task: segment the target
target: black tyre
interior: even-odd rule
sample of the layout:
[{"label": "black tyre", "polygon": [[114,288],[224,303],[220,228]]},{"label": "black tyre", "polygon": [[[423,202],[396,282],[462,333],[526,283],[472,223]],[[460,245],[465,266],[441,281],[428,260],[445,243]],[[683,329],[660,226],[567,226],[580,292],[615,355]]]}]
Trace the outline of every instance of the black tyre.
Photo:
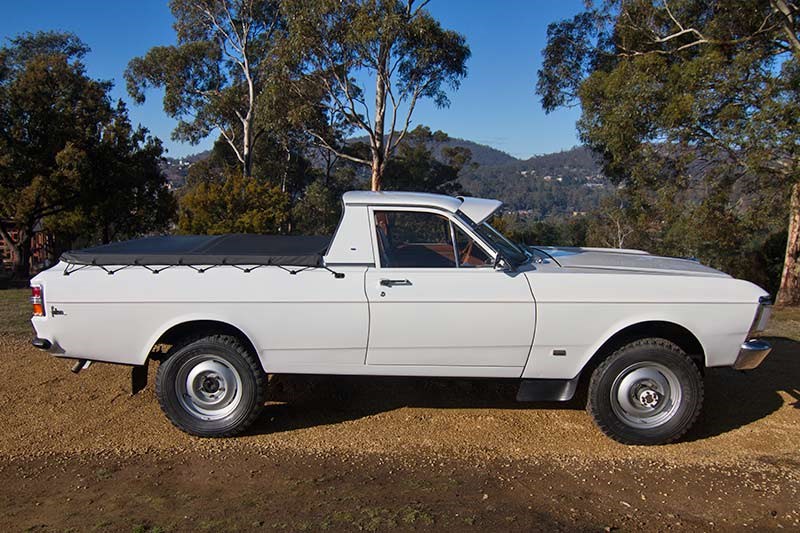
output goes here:
[{"label": "black tyre", "polygon": [[177,345],[170,356],[159,366],[156,381],[156,392],[161,408],[173,424],[184,432],[201,437],[227,437],[236,435],[246,430],[258,417],[264,404],[267,379],[258,359],[234,337],[225,335],[213,335],[187,340]]},{"label": "black tyre", "polygon": [[676,440],[685,434],[700,414],[704,393],[702,377],[696,365],[677,345],[663,339],[649,338],[633,342],[619,349],[599,365],[593,373],[589,385],[587,409],[597,425],[606,435],[619,442],[626,444],[648,445],[665,444]]}]

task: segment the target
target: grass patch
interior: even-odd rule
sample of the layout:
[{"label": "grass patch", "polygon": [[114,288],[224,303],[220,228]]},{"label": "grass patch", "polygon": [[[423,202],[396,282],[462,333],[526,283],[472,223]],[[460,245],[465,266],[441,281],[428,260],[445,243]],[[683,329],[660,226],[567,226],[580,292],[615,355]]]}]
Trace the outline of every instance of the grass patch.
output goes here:
[{"label": "grass patch", "polygon": [[796,307],[785,307],[781,308],[773,308],[771,318],[763,335],[765,336],[789,338],[796,341],[800,341],[800,308]]},{"label": "grass patch", "polygon": [[11,335],[31,335],[32,329],[30,322],[31,314],[31,307],[29,301],[30,293],[30,289],[8,289],[6,290],[0,290],[0,336]]}]

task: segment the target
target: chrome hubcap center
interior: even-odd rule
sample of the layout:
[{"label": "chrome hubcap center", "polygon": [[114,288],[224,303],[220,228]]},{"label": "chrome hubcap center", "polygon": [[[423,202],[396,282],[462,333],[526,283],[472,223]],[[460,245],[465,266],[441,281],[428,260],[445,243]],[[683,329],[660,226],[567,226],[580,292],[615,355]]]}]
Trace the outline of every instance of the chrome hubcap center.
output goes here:
[{"label": "chrome hubcap center", "polygon": [[219,358],[208,355],[200,355],[186,362],[177,375],[176,380],[180,401],[185,410],[193,416],[205,420],[216,420],[224,418],[233,412],[240,402],[242,395],[241,389],[242,385],[240,376],[229,363]]},{"label": "chrome hubcap center", "polygon": [[201,391],[211,394],[215,393],[221,389],[220,382],[218,377],[214,375],[210,375],[204,379],[201,386]]},{"label": "chrome hubcap center", "polygon": [[645,407],[650,408],[656,408],[660,400],[660,394],[656,391],[648,388],[644,388],[639,392],[638,397],[639,402]]},{"label": "chrome hubcap center", "polygon": [[627,425],[638,428],[654,428],[667,422],[676,414],[682,399],[682,387],[675,373],[664,365],[654,362],[640,362],[629,366],[618,375],[611,388],[611,407],[618,418]]}]

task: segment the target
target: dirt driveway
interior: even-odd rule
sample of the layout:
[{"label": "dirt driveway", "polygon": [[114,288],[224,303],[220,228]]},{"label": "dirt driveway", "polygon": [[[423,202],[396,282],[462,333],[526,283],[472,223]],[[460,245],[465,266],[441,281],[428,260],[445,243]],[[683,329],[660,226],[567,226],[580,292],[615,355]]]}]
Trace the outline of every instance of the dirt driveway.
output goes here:
[{"label": "dirt driveway", "polygon": [[127,369],[97,364],[77,377],[68,372],[69,363],[52,359],[28,346],[27,336],[6,333],[0,337],[0,425],[0,530],[122,530],[126,531],[267,530],[520,530],[707,530],[800,528],[800,343],[774,337],[775,351],[757,372],[709,371],[706,408],[694,431],[681,443],[659,447],[626,447],[612,442],[597,431],[579,404],[517,405],[513,383],[449,380],[284,377],[273,382],[268,410],[250,434],[233,440],[205,440],[189,437],[172,428],[160,412],[151,387],[131,398]]}]

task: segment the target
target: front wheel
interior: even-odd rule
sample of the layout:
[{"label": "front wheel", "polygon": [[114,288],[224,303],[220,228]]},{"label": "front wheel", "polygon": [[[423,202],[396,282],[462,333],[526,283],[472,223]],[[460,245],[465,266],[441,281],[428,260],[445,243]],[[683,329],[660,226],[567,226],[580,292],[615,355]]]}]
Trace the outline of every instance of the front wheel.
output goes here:
[{"label": "front wheel", "polygon": [[189,340],[176,347],[175,351],[159,367],[156,380],[156,392],[161,408],[175,426],[189,434],[204,437],[226,437],[236,435],[246,430],[257,418],[263,406],[266,389],[266,377],[257,359],[234,337],[223,335],[213,335]]},{"label": "front wheel", "polygon": [[599,365],[592,375],[589,387],[587,409],[597,425],[606,435],[624,444],[654,445],[672,442],[685,434],[698,417],[703,402],[703,382],[697,366],[677,345],[663,339],[650,338],[633,342],[619,349]]}]

